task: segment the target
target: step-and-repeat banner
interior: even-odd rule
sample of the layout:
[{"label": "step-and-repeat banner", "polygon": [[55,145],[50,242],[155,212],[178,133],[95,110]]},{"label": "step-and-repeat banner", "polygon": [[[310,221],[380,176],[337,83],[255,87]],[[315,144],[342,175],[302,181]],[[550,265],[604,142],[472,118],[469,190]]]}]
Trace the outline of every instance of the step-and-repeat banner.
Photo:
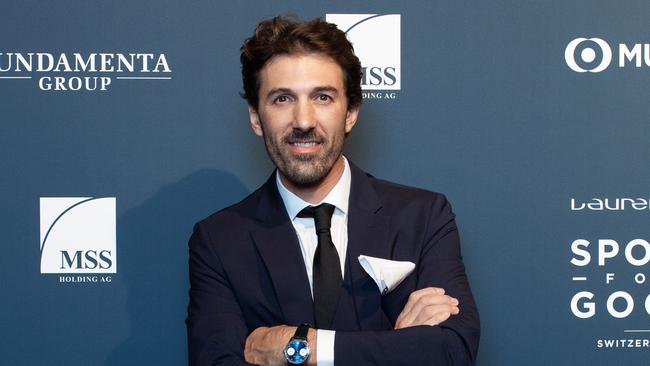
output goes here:
[{"label": "step-and-repeat banner", "polygon": [[403,1],[101,1],[3,1],[0,5],[0,271],[0,365],[184,365],[187,361],[185,320],[189,286],[187,240],[196,221],[245,197],[273,171],[261,141],[250,130],[240,77],[239,48],[259,20],[280,14],[294,14],[303,19],[324,18],[346,31],[362,62],[364,99],[359,122],[345,144],[348,158],[377,177],[447,194],[458,217],[464,260],[481,315],[482,333],[477,365],[647,365],[650,358],[650,290],[650,169],[650,33],[647,28],[650,5],[644,1]]}]

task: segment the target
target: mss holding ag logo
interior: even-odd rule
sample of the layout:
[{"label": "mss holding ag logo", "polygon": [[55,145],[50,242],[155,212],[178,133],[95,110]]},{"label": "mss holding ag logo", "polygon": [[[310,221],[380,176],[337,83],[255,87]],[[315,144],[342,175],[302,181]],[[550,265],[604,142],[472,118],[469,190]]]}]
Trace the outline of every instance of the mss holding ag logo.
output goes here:
[{"label": "mss holding ag logo", "polygon": [[[116,201],[114,197],[93,198],[71,197],[41,197],[40,202],[40,244],[41,258],[40,269],[42,274],[87,274],[91,273],[112,274],[116,273],[117,266],[116,259]],[[60,282],[98,282],[97,276],[60,276]],[[106,282],[104,277],[101,282]]]},{"label": "mss holding ag logo", "polygon": [[[568,43],[565,49],[565,61],[569,68],[576,72],[583,73],[587,72],[596,73],[601,72],[608,68],[612,62],[613,55],[612,48],[609,43],[600,38],[576,38]],[[622,68],[631,63],[639,69],[643,64],[650,67],[650,44],[634,44],[631,47],[621,42],[618,46],[618,67]]]},{"label": "mss holding ag logo", "polygon": [[[345,32],[354,49],[362,65],[362,91],[395,91],[401,89],[401,45],[400,22],[402,17],[398,14],[326,14],[326,21],[337,25],[338,28]],[[394,99],[396,96],[395,92],[363,92],[364,98],[373,99]]]}]

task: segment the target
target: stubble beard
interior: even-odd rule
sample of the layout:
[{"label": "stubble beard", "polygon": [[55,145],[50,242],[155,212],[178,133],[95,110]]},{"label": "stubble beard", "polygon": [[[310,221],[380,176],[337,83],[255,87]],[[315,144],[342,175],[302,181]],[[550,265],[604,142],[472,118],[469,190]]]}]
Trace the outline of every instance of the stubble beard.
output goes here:
[{"label": "stubble beard", "polygon": [[[267,152],[270,158],[282,175],[292,183],[299,186],[307,187],[316,185],[324,179],[329,173],[342,152],[344,136],[334,136],[329,140],[324,137],[320,136],[313,130],[306,131],[294,130],[287,135],[275,139],[267,133],[264,133],[264,139]],[[316,140],[322,143],[320,151],[314,154],[298,154],[290,152],[288,142],[297,140]]]}]

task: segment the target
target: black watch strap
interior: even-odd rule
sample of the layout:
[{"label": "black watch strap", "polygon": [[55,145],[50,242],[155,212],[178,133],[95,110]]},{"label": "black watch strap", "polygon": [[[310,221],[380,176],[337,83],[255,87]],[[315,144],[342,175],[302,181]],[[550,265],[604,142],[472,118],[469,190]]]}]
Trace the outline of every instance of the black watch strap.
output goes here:
[{"label": "black watch strap", "polygon": [[313,327],[308,323],[303,323],[298,326],[294,335],[293,338],[298,339],[302,339],[306,340],[308,334],[309,328]]}]

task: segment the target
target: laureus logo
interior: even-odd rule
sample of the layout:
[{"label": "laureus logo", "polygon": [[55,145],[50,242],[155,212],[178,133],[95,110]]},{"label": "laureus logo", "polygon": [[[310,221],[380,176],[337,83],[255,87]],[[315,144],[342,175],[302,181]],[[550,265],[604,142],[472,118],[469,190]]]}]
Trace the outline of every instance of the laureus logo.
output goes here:
[{"label": "laureus logo", "polygon": [[[606,69],[610,64],[612,60],[612,50],[607,42],[600,38],[576,38],[567,44],[565,51],[565,60],[568,66],[574,71],[582,73],[587,72],[598,73]],[[578,53],[578,58],[575,57]]]}]

